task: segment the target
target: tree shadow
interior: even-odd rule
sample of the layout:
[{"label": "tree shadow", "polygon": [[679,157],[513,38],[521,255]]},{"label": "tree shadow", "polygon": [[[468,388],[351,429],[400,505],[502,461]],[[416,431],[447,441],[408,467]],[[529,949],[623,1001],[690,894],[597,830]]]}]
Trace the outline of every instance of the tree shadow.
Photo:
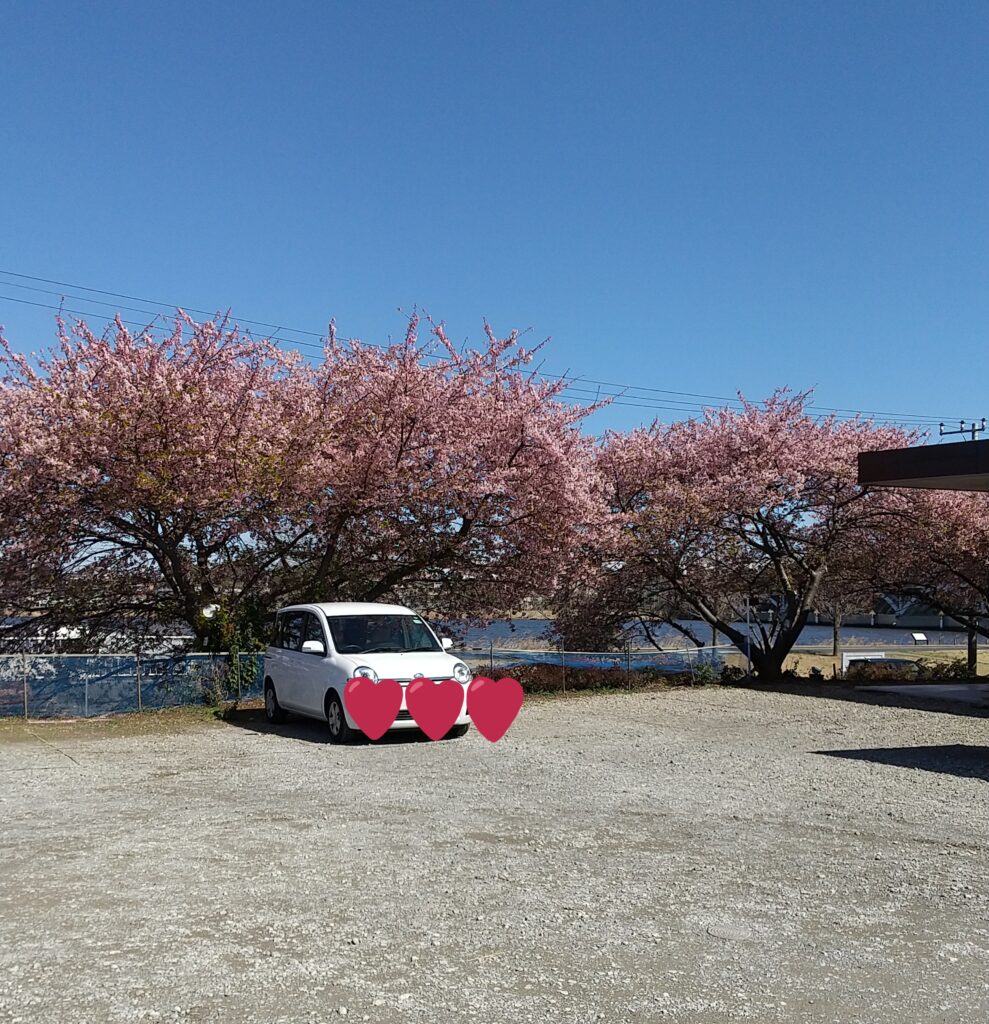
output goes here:
[{"label": "tree shadow", "polygon": [[838,750],[820,750],[812,752],[825,756],[866,761],[876,763],[989,781],[989,747],[964,744],[945,744],[939,745],[880,748],[869,748]]},{"label": "tree shadow", "polygon": [[[236,707],[217,713],[216,718],[224,723],[256,734],[278,736],[322,745],[330,743],[328,728],[324,722],[302,716],[289,715],[283,723],[274,724],[268,722],[263,708],[246,708]],[[432,742],[420,729],[404,729],[389,732],[375,742],[363,736],[354,743],[345,746],[378,746],[382,747],[406,744],[412,742]]]}]

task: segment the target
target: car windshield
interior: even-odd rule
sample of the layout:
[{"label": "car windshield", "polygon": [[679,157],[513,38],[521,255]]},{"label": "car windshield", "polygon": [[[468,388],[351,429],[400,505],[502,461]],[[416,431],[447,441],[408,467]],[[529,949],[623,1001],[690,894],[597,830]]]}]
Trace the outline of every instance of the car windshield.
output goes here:
[{"label": "car windshield", "polygon": [[434,635],[420,617],[412,615],[388,614],[366,614],[343,616],[328,616],[328,621],[336,651],[343,654],[396,653],[442,650]]}]

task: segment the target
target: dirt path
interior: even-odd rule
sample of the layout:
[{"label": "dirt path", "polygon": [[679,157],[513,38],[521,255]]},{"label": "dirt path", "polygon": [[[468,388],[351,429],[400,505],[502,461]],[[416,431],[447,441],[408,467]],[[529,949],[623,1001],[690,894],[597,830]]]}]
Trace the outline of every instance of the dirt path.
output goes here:
[{"label": "dirt path", "polygon": [[474,733],[454,743],[398,742],[343,749],[328,746],[319,724],[294,723],[272,733],[252,715],[237,724],[197,724],[180,731],[34,730],[43,738],[0,743],[0,1020],[72,1024],[146,1020],[287,1022],[328,1020],[530,1022],[617,1021],[968,1022],[989,1017],[989,720],[976,717],[740,690],[707,689],[529,703],[506,739],[492,746]]}]

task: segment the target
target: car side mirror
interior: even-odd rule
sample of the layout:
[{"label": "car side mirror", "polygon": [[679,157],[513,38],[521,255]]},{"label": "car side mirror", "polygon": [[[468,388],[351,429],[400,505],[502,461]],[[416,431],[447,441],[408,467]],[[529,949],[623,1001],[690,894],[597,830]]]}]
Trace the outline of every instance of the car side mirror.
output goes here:
[{"label": "car side mirror", "polygon": [[453,646],[453,639],[444,636],[441,640],[441,645],[444,650],[450,650]]},{"label": "car side mirror", "polygon": [[325,656],[325,646],[323,642],[318,640],[305,640],[302,646],[302,653],[315,654],[313,655]]}]

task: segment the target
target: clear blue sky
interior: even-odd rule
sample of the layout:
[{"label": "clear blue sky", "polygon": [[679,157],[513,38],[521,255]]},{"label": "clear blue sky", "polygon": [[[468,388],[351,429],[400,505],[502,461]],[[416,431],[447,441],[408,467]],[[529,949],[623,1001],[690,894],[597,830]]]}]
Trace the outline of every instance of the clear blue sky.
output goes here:
[{"label": "clear blue sky", "polygon": [[[989,300],[989,10],[985,3],[611,3],[557,2],[7,3],[0,14],[1,269],[116,291],[318,331],[334,316],[342,333],[377,342],[403,330],[397,308],[418,304],[447,321],[455,338],[480,338],[481,317],[550,337],[544,368],[619,383],[707,394],[765,396],[777,385],[816,386],[820,405],[958,417],[989,415],[984,376]],[[0,318],[15,348],[36,350],[52,339],[51,312],[1,299]],[[622,406],[595,417],[595,427],[649,421],[656,411]],[[34,283],[0,275],[0,295],[45,303],[58,299],[13,286]]]}]

